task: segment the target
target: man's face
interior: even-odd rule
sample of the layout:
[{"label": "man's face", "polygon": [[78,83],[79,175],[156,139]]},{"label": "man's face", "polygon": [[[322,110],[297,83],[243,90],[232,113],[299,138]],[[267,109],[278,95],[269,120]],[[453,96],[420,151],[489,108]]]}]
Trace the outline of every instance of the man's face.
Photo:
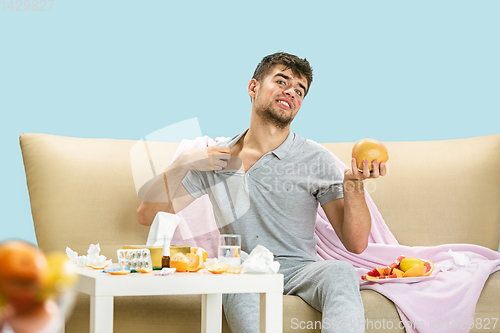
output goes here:
[{"label": "man's face", "polygon": [[254,106],[256,112],[264,120],[272,123],[279,128],[282,129],[289,125],[301,107],[303,99],[306,93],[307,79],[295,76],[290,69],[286,69],[281,65],[275,67],[262,81],[256,83]]}]

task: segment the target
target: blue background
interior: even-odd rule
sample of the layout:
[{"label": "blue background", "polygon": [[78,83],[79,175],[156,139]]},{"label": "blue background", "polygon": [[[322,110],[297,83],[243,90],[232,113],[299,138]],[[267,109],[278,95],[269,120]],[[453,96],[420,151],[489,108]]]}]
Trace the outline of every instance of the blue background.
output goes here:
[{"label": "blue background", "polygon": [[36,242],[18,137],[26,131],[76,137],[139,139],[160,128],[197,116],[203,135],[230,136],[247,128],[250,117],[250,101],[246,86],[262,56],[279,51],[293,53],[310,60],[315,73],[313,86],[291,128],[295,133],[319,142],[353,142],[365,137],[374,137],[382,141],[406,141],[455,139],[499,133],[500,107],[500,19],[500,2],[496,0],[465,1],[455,0],[425,1],[281,1],[67,1],[55,0],[50,11],[12,11],[0,4],[0,95],[2,154],[2,214],[0,222],[0,240],[14,237]]}]

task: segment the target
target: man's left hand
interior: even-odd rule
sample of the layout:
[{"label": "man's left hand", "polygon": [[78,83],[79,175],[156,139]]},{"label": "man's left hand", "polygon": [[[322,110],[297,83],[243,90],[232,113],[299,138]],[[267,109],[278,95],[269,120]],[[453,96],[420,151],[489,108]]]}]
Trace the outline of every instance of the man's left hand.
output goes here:
[{"label": "man's left hand", "polygon": [[385,162],[381,162],[380,165],[376,159],[372,163],[372,171],[369,170],[369,165],[367,160],[363,160],[363,171],[358,170],[356,159],[352,157],[351,162],[351,167],[345,169],[344,174],[344,181],[349,180],[355,180],[362,181],[366,179],[370,179],[377,178],[380,176],[385,176],[387,173],[387,168]]}]

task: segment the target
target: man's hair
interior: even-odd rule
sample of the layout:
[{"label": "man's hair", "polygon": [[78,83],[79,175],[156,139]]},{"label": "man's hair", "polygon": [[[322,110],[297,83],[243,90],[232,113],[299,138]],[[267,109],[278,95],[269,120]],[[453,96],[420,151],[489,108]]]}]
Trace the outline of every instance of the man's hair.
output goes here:
[{"label": "man's hair", "polygon": [[282,52],[278,52],[264,57],[255,70],[252,78],[258,80],[256,81],[262,82],[263,78],[270,73],[273,67],[277,65],[281,65],[285,66],[285,69],[290,69],[295,76],[298,76],[306,79],[308,83],[307,86],[307,90],[305,93],[306,96],[313,79],[312,69],[309,63],[306,58],[302,59],[294,55]]}]

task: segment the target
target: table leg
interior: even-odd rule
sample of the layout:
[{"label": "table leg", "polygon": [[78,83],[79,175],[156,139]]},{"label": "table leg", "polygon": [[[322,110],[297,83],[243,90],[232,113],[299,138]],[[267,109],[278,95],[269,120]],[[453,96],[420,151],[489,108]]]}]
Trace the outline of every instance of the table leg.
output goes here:
[{"label": "table leg", "polygon": [[203,294],[202,297],[202,326],[201,333],[222,333],[222,294]]},{"label": "table leg", "polygon": [[90,333],[113,333],[113,313],[114,301],[113,296],[91,296],[90,319]]},{"label": "table leg", "polygon": [[283,332],[283,293],[260,293],[260,333],[268,333]]}]

